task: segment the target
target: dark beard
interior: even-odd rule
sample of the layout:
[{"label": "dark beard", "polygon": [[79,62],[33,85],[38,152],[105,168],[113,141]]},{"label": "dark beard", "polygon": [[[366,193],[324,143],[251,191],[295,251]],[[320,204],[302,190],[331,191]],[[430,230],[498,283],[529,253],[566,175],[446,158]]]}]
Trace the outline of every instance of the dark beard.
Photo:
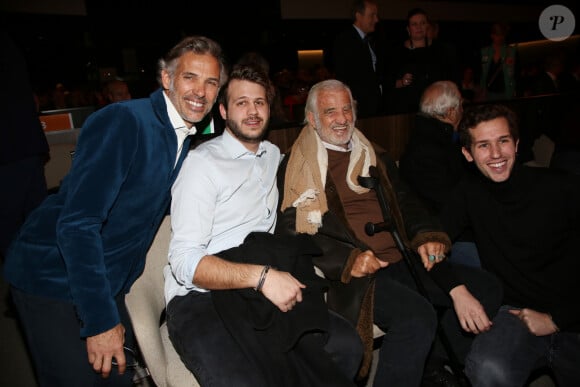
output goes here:
[{"label": "dark beard", "polygon": [[254,136],[251,137],[244,134],[239,128],[236,122],[232,120],[226,119],[225,122],[226,127],[229,128],[233,135],[238,139],[245,142],[252,143],[260,143],[264,138],[266,134],[267,130],[267,125],[265,125],[262,131]]}]

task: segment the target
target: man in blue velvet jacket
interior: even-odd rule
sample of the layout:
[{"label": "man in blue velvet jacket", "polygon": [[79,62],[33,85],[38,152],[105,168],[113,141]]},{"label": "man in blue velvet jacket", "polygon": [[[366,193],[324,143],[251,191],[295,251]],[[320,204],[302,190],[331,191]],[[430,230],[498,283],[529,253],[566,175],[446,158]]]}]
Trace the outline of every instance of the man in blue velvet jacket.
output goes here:
[{"label": "man in blue velvet jacket", "polygon": [[[147,251],[170,202],[170,190],[189,147],[188,135],[196,133],[195,125],[210,111],[227,76],[225,57],[220,46],[215,42],[204,37],[194,36],[183,39],[159,61],[159,81],[162,87],[146,98],[114,103],[92,114],[81,130],[71,170],[63,182],[58,193],[49,197],[29,217],[8,252],[4,274],[11,286],[11,293],[22,324],[40,386],[131,385],[131,379],[125,374],[126,362],[124,351],[125,336],[129,339],[130,326],[124,304],[124,296],[142,272]],[[112,362],[118,363],[118,371],[111,372]]]}]

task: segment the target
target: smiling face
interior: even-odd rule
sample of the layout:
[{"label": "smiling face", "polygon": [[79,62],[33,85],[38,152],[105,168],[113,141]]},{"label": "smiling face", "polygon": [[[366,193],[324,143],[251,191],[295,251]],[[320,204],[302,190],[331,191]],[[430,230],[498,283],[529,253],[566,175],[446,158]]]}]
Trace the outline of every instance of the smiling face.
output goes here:
[{"label": "smiling face", "polygon": [[518,142],[514,140],[510,132],[508,121],[503,117],[499,117],[488,121],[483,121],[474,127],[469,129],[472,141],[469,150],[464,147],[462,149],[463,154],[469,162],[475,162],[475,164],[482,174],[495,182],[501,182],[506,181],[509,177],[516,161],[516,155]]},{"label": "smiling face", "polygon": [[184,121],[189,128],[195,123],[201,121],[210,111],[217,97],[219,89],[220,73],[220,65],[217,58],[209,54],[196,54],[192,52],[187,52],[178,59],[173,76],[167,70],[163,70],[161,75],[163,86],[169,98]]},{"label": "smiling face", "polygon": [[315,128],[318,134],[322,140],[328,143],[346,148],[354,132],[354,109],[347,89],[341,89],[337,90],[320,90],[317,101],[316,111],[319,113],[316,117],[314,113],[308,112],[308,120],[310,125]]},{"label": "smiling face", "polygon": [[228,104],[227,109],[220,103],[220,112],[226,123],[226,130],[230,131],[247,149],[253,152],[257,151],[260,142],[263,138],[267,129],[270,112],[266,89],[260,84],[246,80],[232,79],[229,84],[227,90],[228,96],[227,101]]}]

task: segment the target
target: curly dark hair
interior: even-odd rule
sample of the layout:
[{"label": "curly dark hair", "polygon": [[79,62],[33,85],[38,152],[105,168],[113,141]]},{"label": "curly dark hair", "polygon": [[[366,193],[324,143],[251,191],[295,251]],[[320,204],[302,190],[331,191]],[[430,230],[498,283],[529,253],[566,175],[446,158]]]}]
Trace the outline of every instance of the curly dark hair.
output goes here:
[{"label": "curly dark hair", "polygon": [[268,76],[264,71],[264,69],[257,64],[254,63],[250,64],[236,64],[230,73],[228,81],[220,91],[218,101],[226,107],[228,106],[228,93],[229,85],[232,80],[244,80],[258,84],[264,87],[266,91],[266,98],[269,105],[271,105],[275,95],[275,91],[271,81]]},{"label": "curly dark hair", "polygon": [[484,122],[489,121],[501,117],[506,118],[509,128],[510,134],[515,142],[517,142],[519,138],[518,118],[514,111],[503,105],[497,104],[485,104],[483,105],[475,105],[466,108],[458,127],[458,131],[460,136],[460,141],[462,146],[469,150],[472,144],[472,138],[469,130]]}]

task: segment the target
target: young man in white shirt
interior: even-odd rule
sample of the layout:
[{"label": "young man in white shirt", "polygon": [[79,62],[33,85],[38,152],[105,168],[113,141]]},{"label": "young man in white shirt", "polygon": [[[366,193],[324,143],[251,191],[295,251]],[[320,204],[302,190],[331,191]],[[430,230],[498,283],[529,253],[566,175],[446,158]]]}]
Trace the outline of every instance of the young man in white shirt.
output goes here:
[{"label": "young man in white shirt", "polygon": [[[294,275],[251,259],[261,251],[255,251],[244,257],[244,262],[234,262],[225,258],[223,252],[244,245],[249,233],[272,234],[275,226],[278,197],[276,175],[281,156],[278,147],[264,139],[270,115],[271,89],[267,75],[251,66],[236,66],[220,95],[219,110],[226,123],[223,134],[200,145],[190,152],[174,185],[171,214],[173,232],[169,254],[169,264],[164,270],[169,335],[180,356],[202,385],[231,386],[287,385],[307,375],[291,365],[310,363],[295,361],[312,355],[294,350],[306,341],[321,343],[317,363],[324,365],[325,375],[330,377],[324,385],[351,386],[362,356],[362,346],[354,328],[338,315],[329,315],[325,303],[321,305],[328,322],[329,341],[317,341],[327,336],[307,330],[286,353],[272,352],[274,343],[252,347],[242,344],[244,320],[241,312],[238,325],[230,326],[215,298],[226,290],[237,291],[245,297],[266,307],[275,322],[304,318],[296,315],[306,299],[306,285]],[[256,335],[269,334],[258,328]],[[231,304],[228,313],[240,304]],[[249,301],[247,310],[253,310]],[[264,359],[264,353],[273,355]]]}]

